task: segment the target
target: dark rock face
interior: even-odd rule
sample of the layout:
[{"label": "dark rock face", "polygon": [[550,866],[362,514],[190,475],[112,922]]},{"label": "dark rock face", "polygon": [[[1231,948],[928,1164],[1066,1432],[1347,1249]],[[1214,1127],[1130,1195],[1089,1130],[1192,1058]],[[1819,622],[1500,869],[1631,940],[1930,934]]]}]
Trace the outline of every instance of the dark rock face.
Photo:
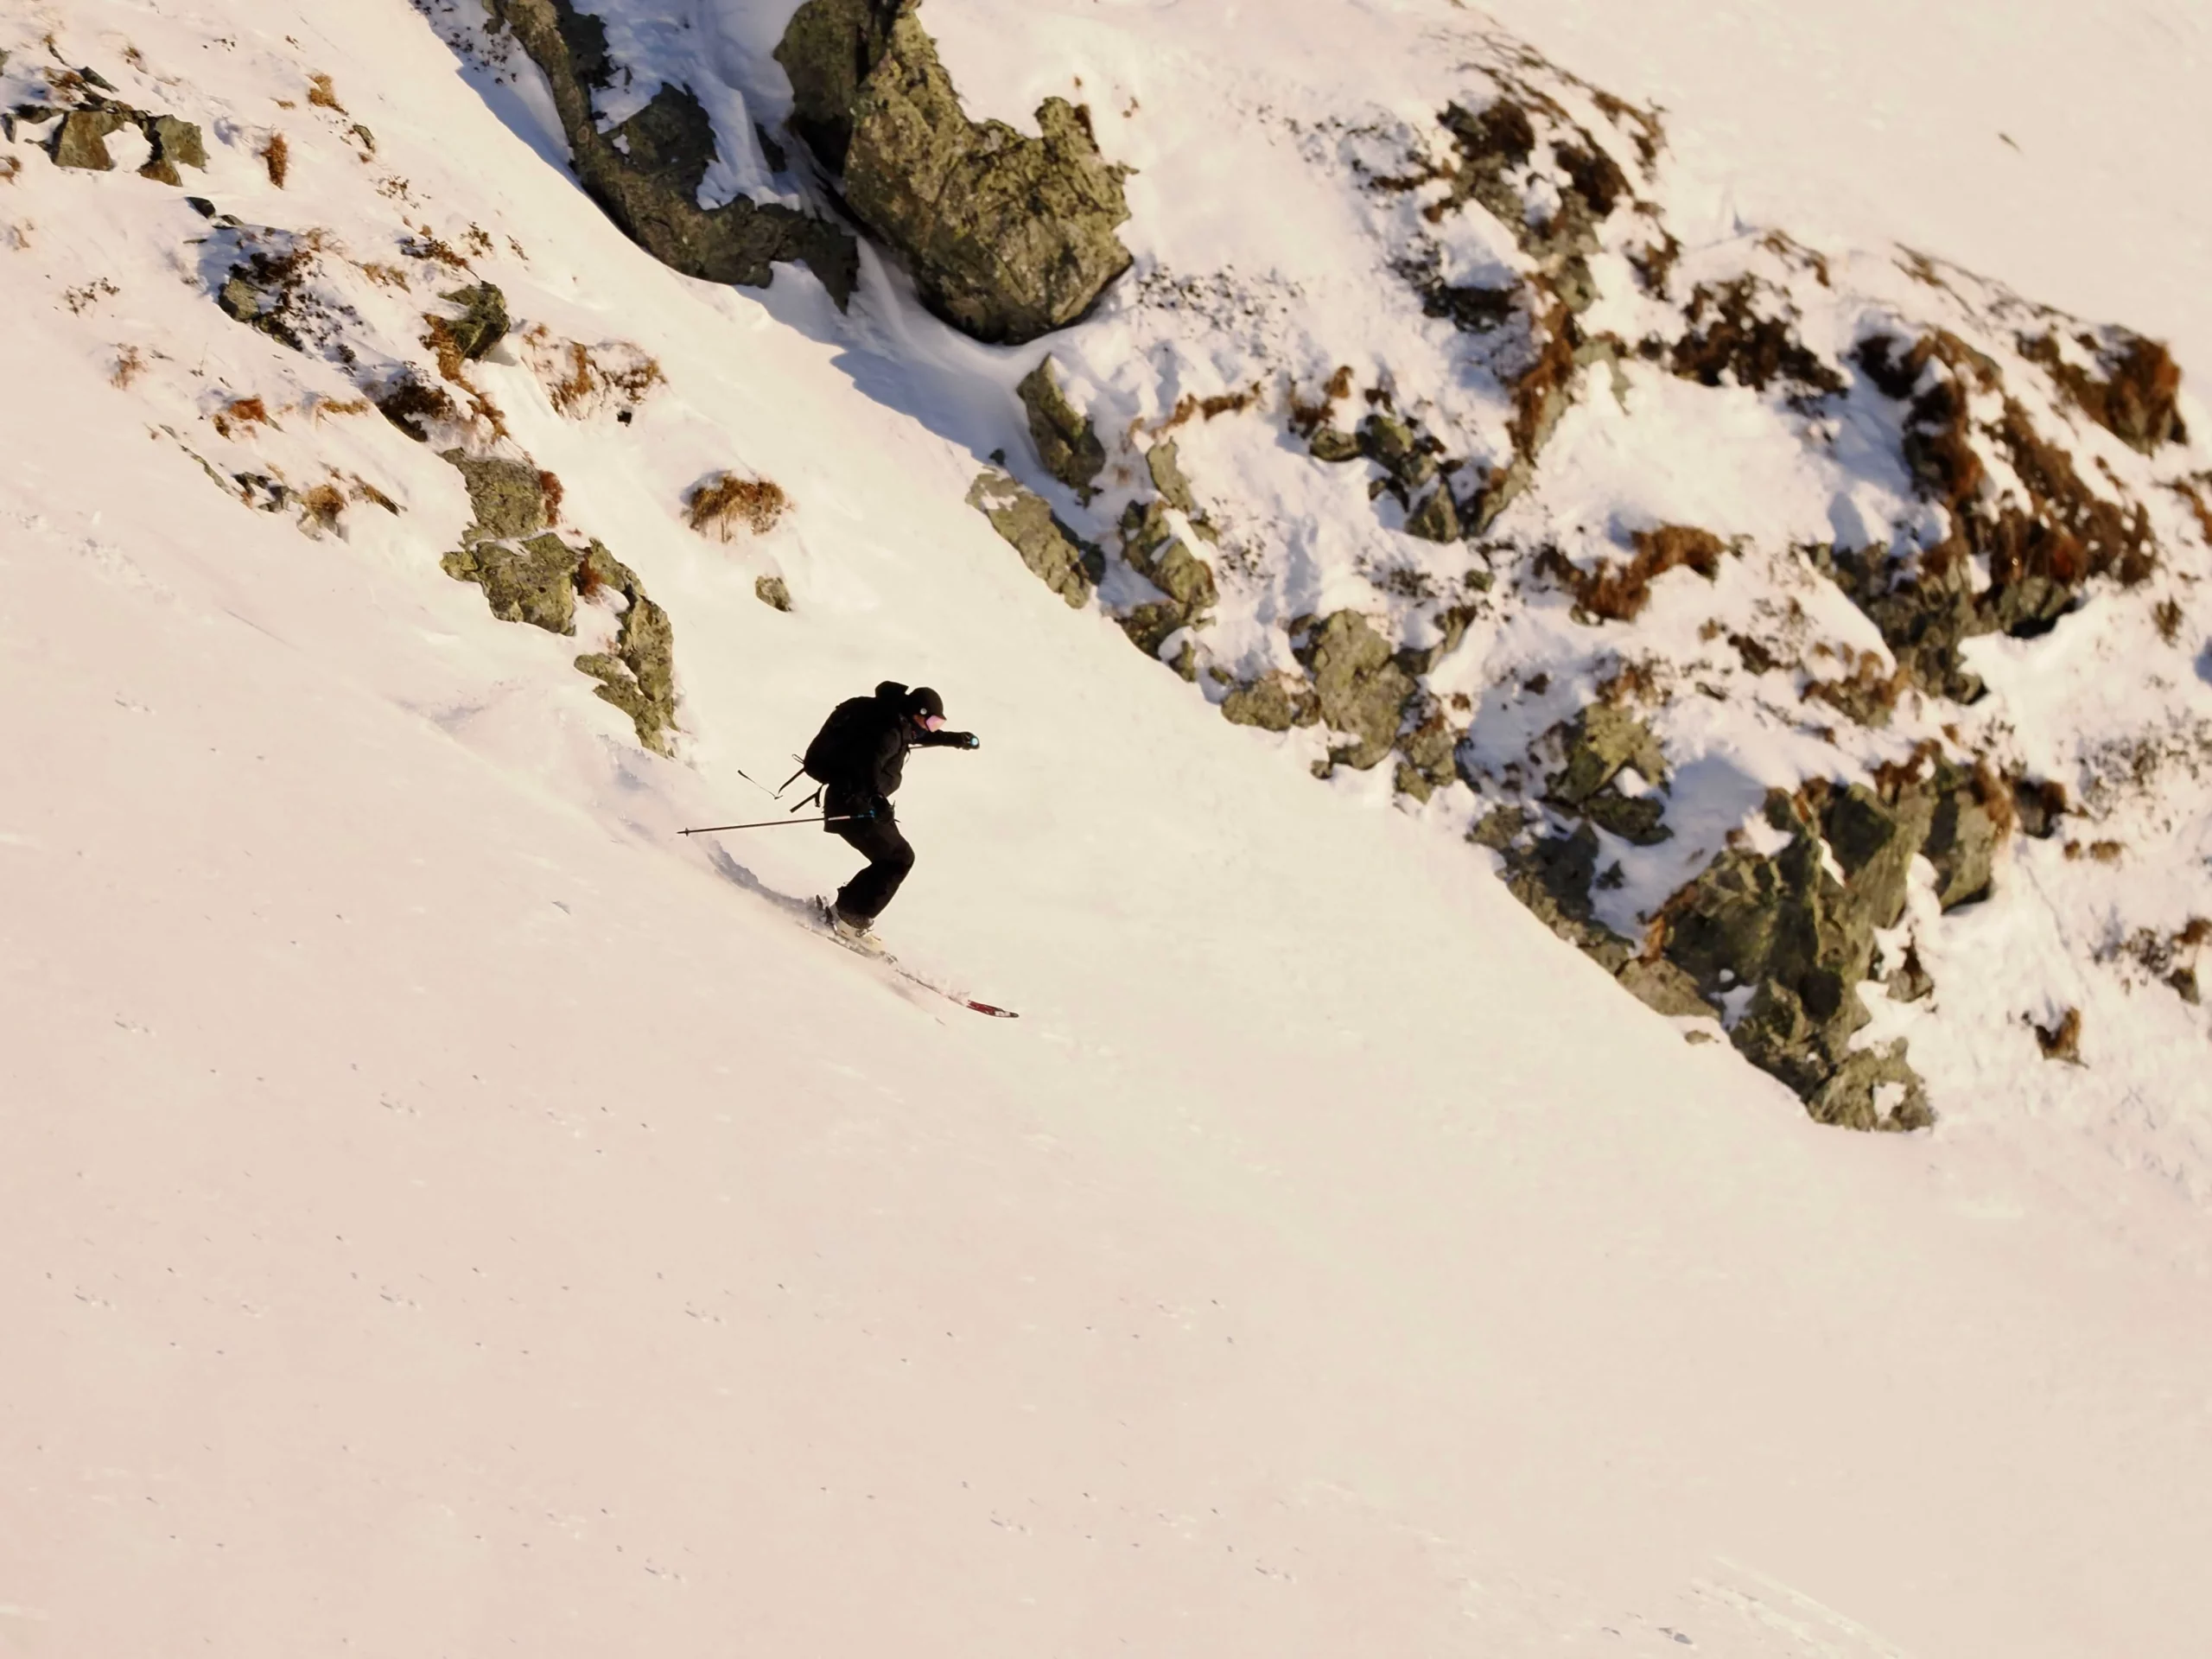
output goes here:
[{"label": "dark rock face", "polygon": [[[1767,823],[1790,839],[1771,855],[1732,848],[1670,901],[1662,918],[1660,955],[1694,982],[1700,996],[1717,1007],[1731,995],[1749,994],[1731,1033],[1738,1050],[1802,1096],[1815,1119],[1853,1128],[1897,1129],[1923,1127],[1933,1120],[1916,1077],[1905,1063],[1902,1043],[1883,1051],[1853,1050],[1850,1039],[1870,1018],[1858,994],[1874,963],[1874,930],[1894,925],[1904,910],[1907,868],[1926,835],[1936,798],[1933,791],[1908,786],[1889,800],[1863,785],[1838,791],[1811,789],[1795,798],[1770,792],[1766,807]],[[1844,870],[1841,882],[1828,869],[1824,850]]]},{"label": "dark rock face", "polygon": [[988,469],[978,476],[968,493],[967,503],[983,512],[997,532],[1020,554],[1026,566],[1071,607],[1083,607],[1103,570],[1103,553],[1080,538],[1053,513],[1049,504],[1005,474]]},{"label": "dark rock face", "polygon": [[609,72],[603,25],[563,0],[491,0],[494,12],[545,74],[582,186],[631,238],[672,268],[701,280],[766,287],[779,260],[807,264],[841,307],[848,301],[857,276],[857,255],[849,234],[836,226],[775,203],[757,204],[741,197],[711,211],[698,207],[697,192],[715,152],[710,121],[689,89],[664,85],[648,105],[609,134],[599,131],[591,103],[592,88],[607,84]]},{"label": "dark rock face", "polygon": [[1610,704],[1598,702],[1558,730],[1566,765],[1548,780],[1546,798],[1556,806],[1636,845],[1653,845],[1670,838],[1673,831],[1662,823],[1664,803],[1656,794],[1627,795],[1618,785],[1623,770],[1632,769],[1651,786],[1664,785],[1668,775],[1662,750],[1647,727],[1627,713]]},{"label": "dark rock face", "polygon": [[955,327],[987,343],[1020,344],[1079,319],[1132,261],[1114,232],[1128,216],[1119,169],[1102,158],[1084,112],[1055,97],[1037,109],[1040,136],[1033,138],[1001,122],[969,122],[929,36],[914,17],[912,0],[810,0],[796,12],[776,54],[793,83],[793,125],[826,167],[842,175],[844,196],[856,218],[907,262],[925,304]]}]

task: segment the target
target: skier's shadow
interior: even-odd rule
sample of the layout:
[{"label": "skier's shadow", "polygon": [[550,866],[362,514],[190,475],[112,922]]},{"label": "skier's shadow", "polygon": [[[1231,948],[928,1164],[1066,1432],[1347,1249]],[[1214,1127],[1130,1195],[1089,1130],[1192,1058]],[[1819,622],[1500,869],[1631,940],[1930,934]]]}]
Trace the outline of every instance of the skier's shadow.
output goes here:
[{"label": "skier's shadow", "polygon": [[798,922],[810,925],[817,922],[818,901],[812,898],[795,896],[771,887],[719,843],[710,843],[707,849],[709,861],[719,874],[742,890],[763,900]]}]

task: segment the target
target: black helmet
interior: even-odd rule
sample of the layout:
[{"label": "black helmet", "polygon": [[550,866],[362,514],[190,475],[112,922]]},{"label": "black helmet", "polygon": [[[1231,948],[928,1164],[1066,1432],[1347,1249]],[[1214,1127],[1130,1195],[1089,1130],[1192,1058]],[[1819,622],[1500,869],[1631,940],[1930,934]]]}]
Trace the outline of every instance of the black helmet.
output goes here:
[{"label": "black helmet", "polygon": [[942,697],[932,688],[917,687],[906,694],[905,707],[909,716],[916,719],[943,718],[944,711]]}]

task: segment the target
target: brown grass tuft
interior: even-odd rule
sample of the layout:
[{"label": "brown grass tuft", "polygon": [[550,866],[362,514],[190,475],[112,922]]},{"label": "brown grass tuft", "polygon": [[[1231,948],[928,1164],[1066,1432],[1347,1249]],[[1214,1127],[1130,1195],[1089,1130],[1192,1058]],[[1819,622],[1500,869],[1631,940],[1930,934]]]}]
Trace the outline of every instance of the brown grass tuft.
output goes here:
[{"label": "brown grass tuft", "polygon": [[2085,336],[2081,342],[2096,353],[2099,371],[2094,374],[2065,359],[2055,336],[2050,333],[2018,340],[2020,353],[2048,371],[2060,389],[2088,418],[2140,451],[2150,453],[2166,442],[2186,442],[2186,432],[2177,409],[2181,372],[2164,343],[2118,330],[2120,343],[2111,346]]},{"label": "brown grass tuft", "polygon": [[[1814,679],[1802,691],[1803,701],[1825,702],[1862,726],[1877,728],[1886,726],[1903,693],[1913,682],[1908,664],[1885,665],[1881,654],[1871,651],[1858,654],[1846,677],[1833,680]],[[1853,657],[1847,646],[1843,654],[1847,661]]]},{"label": "brown grass tuft", "polygon": [[523,354],[556,411],[567,418],[582,420],[612,405],[624,419],[667,378],[657,360],[631,342],[608,340],[594,346],[557,337],[541,323],[523,330],[518,340]]},{"label": "brown grass tuft", "polygon": [[21,163],[18,158],[10,156],[0,157],[0,181],[11,181],[17,176],[21,169]]},{"label": "brown grass tuft", "polygon": [[401,252],[410,258],[439,264],[456,270],[468,270],[467,260],[432,232],[426,224],[416,227],[413,235],[402,240],[399,245]]},{"label": "brown grass tuft", "polygon": [[2181,607],[2173,598],[2168,597],[2160,601],[2153,608],[2152,618],[2161,639],[2171,646],[2177,642],[2183,615]]},{"label": "brown grass tuft", "polygon": [[233,435],[233,429],[257,424],[274,427],[275,423],[263,399],[257,396],[232,400],[211,417],[219,435],[227,439]]},{"label": "brown grass tuft", "polygon": [[726,543],[734,540],[740,527],[761,535],[772,528],[791,505],[782,487],[771,480],[746,479],[728,472],[719,474],[696,487],[686,500],[690,526],[695,531]]},{"label": "brown grass tuft", "polygon": [[314,106],[329,109],[341,115],[348,113],[336,96],[332,78],[329,74],[319,73],[310,78],[308,102]]},{"label": "brown grass tuft", "polygon": [[317,422],[329,416],[352,416],[369,413],[374,406],[366,398],[337,399],[317,398],[310,406],[309,413]]},{"label": "brown grass tuft", "polygon": [[370,281],[380,286],[407,291],[410,286],[405,272],[397,267],[380,263],[371,262],[361,264],[359,268]]},{"label": "brown grass tuft", "polygon": [[1581,572],[1554,551],[1552,573],[1567,582],[1581,609],[1601,620],[1632,621],[1649,603],[1650,582],[1669,570],[1687,567],[1710,580],[1716,576],[1725,544],[1709,531],[1693,527],[1671,525],[1634,533],[1635,555],[1625,563],[1607,563],[1593,571]]},{"label": "brown grass tuft", "polygon": [[274,130],[257,153],[264,163],[270,181],[276,188],[286,188],[290,162],[289,142],[283,132]]},{"label": "brown grass tuft", "polygon": [[2064,1010],[2055,1027],[2048,1028],[2031,1021],[2044,1057],[2050,1060],[2082,1064],[2079,1045],[2083,1020],[2078,1008],[2070,1007]]},{"label": "brown grass tuft", "polygon": [[466,359],[460,344],[448,322],[441,316],[425,315],[426,330],[420,343],[434,354],[442,379],[458,384],[466,384],[465,366]]},{"label": "brown grass tuft", "polygon": [[124,346],[118,348],[117,359],[110,376],[111,383],[119,389],[127,389],[146,368],[145,359],[136,346]]},{"label": "brown grass tuft", "polygon": [[2095,861],[2108,864],[2117,863],[2125,853],[2124,844],[2115,840],[2101,839],[2089,844],[2086,850],[2088,856]]},{"label": "brown grass tuft", "polygon": [[326,482],[305,491],[300,499],[304,521],[311,523],[326,531],[337,530],[346,504],[343,493],[332,483]]},{"label": "brown grass tuft", "polygon": [[564,488],[559,478],[550,470],[540,469],[537,474],[544,501],[544,510],[549,523],[557,523],[561,506],[564,495]]}]

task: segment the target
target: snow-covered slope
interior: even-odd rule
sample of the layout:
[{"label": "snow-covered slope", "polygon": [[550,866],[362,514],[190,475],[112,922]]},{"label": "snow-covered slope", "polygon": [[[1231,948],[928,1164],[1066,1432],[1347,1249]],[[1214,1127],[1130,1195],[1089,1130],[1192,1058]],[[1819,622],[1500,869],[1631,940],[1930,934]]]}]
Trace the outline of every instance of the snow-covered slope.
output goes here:
[{"label": "snow-covered slope", "polygon": [[[4,1174],[0,1645],[31,1653],[1621,1652],[1844,1656],[2188,1654],[2209,1516],[2203,1213],[2162,1133],[2055,1142],[2013,1120],[1871,1140],[1819,1129],[1779,1085],[1618,995],[1450,838],[1355,787],[1324,790],[1027,574],[963,499],[1016,362],[962,344],[865,274],[849,319],[797,270],[763,296],[684,282],[636,251],[575,190],[522,92],[475,77],[397,0],[184,15],[87,0],[10,23],[9,101],[89,64],[134,105],[202,124],[212,222],[156,181],[54,167],[25,132],[0,149],[6,467],[0,470]],[[641,609],[602,588],[577,600],[577,639],[503,622],[440,567],[473,513],[460,471],[356,402],[406,361],[430,374],[435,295],[472,277],[498,283],[524,333],[466,374],[517,448],[561,480],[557,532],[600,539],[672,620],[680,729],[664,759],[572,668]],[[900,806],[922,860],[890,919],[901,950],[1024,1014],[989,1023],[911,990],[793,925],[799,901],[848,873],[845,849],[804,829],[702,846],[675,830],[775,811],[738,773],[776,780],[826,704],[888,675],[937,684],[981,752],[916,757]],[[246,232],[299,264],[350,365],[242,325],[218,302]],[[723,544],[684,525],[683,492],[721,468],[777,480],[795,505],[775,530]],[[662,372],[562,409],[527,350],[530,330]]]}]

